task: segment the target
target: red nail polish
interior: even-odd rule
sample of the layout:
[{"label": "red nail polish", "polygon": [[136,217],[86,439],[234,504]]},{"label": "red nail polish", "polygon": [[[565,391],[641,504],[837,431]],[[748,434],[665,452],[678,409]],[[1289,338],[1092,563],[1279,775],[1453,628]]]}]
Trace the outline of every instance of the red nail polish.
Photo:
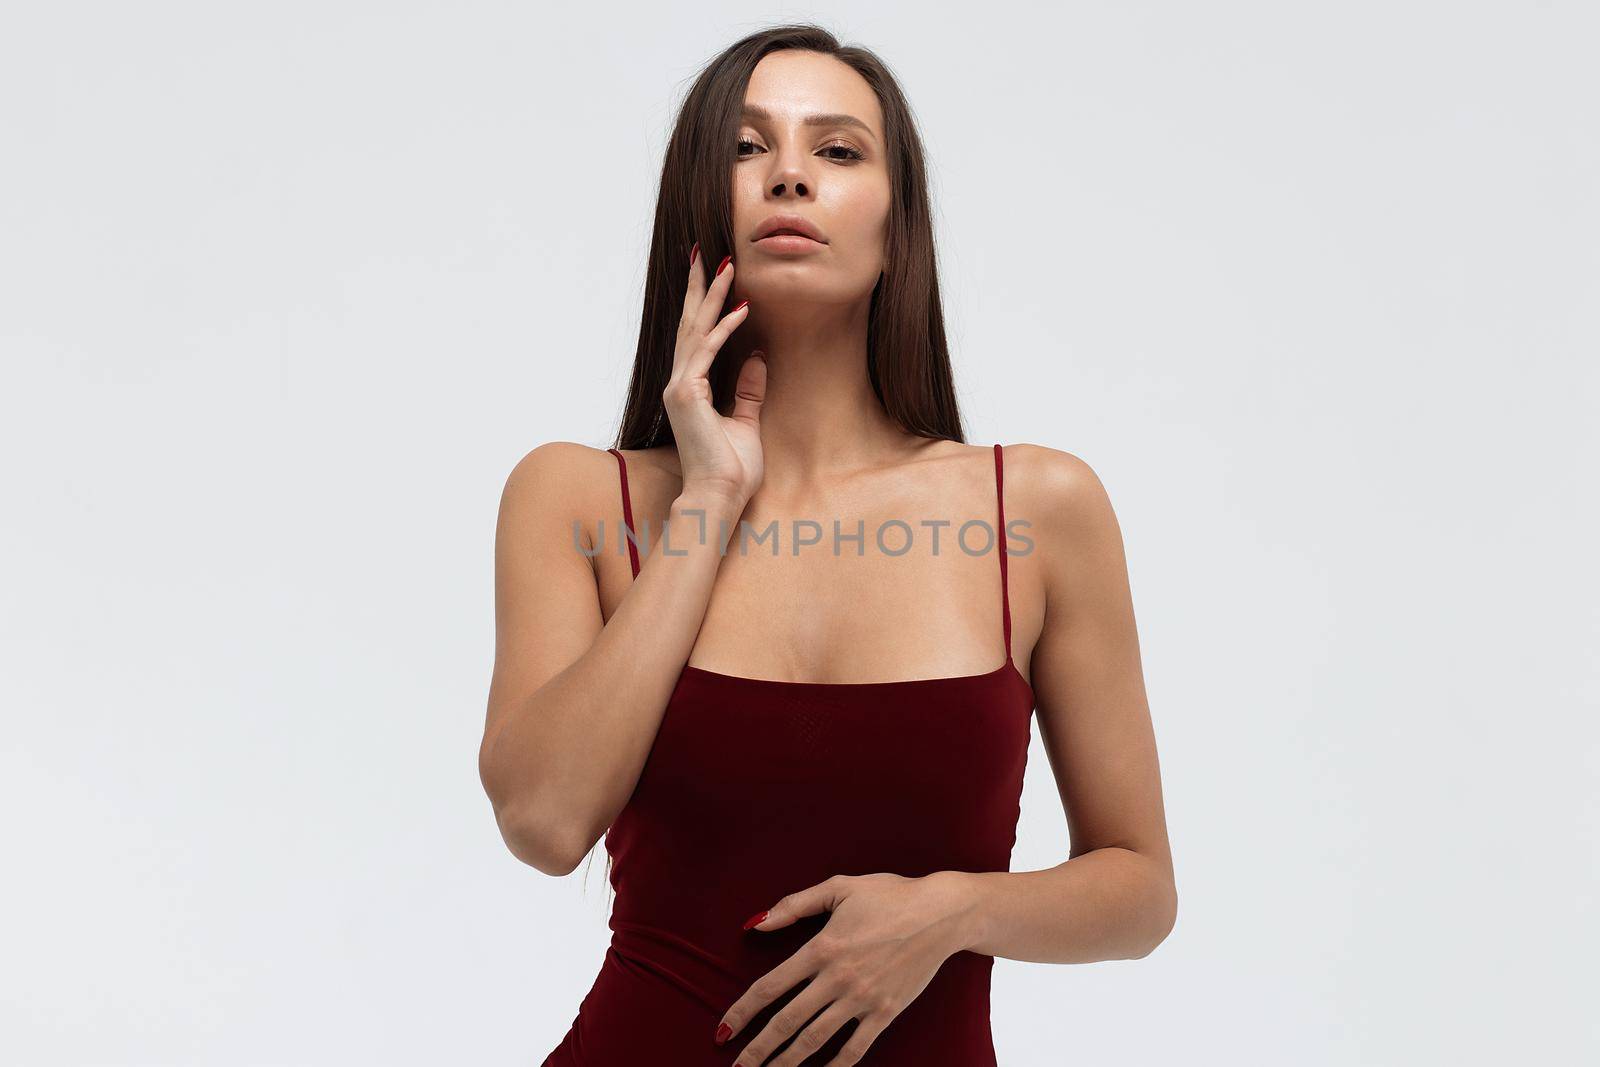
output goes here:
[{"label": "red nail polish", "polygon": [[731,254],[729,255],[725,255],[719,264],[715,273],[718,277],[719,276],[731,260]]},{"label": "red nail polish", "polygon": [[715,1034],[715,1043],[721,1045],[731,1036],[732,1030],[725,1022],[719,1024]]},{"label": "red nail polish", "polygon": [[749,303],[748,299],[743,299],[734,307],[730,313],[738,311],[748,305]]},{"label": "red nail polish", "polygon": [[759,924],[767,918],[769,911],[763,911],[746,920],[743,925],[743,929],[748,930]]},{"label": "red nail polish", "polygon": [[693,245],[689,262],[691,266],[696,262],[698,251],[698,242],[696,241]]}]

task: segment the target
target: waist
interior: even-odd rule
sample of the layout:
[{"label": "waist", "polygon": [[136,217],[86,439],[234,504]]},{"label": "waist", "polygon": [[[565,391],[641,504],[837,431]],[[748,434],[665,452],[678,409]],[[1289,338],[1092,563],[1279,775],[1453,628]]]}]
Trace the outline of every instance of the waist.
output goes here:
[{"label": "waist", "polygon": [[[560,1047],[545,1062],[547,1066],[619,1067],[639,1062],[669,1062],[682,1067],[725,1067],[803,986],[803,982],[766,1007],[728,1045],[715,1046],[711,1034],[725,1011],[754,981],[787,955],[788,946],[757,950],[755,954],[722,958],[706,946],[689,943],[669,931],[619,923],[601,969]],[[884,1067],[980,1067],[995,1064],[989,1016],[991,957],[961,951],[946,959],[925,988],[875,1039],[864,1062]],[[853,1020],[831,1035],[822,1048],[804,1061],[804,1067],[828,1064],[854,1031]],[[758,956],[764,958],[759,970],[741,970]]]}]

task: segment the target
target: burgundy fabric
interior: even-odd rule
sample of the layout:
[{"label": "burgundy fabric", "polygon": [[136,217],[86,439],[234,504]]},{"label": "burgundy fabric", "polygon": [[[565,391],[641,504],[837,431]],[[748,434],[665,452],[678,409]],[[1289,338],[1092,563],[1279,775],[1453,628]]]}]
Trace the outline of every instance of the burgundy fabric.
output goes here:
[{"label": "burgundy fabric", "polygon": [[[774,1002],[724,1046],[712,1042],[717,1021],[753,982],[789,957],[827,923],[827,912],[772,932],[744,931],[741,922],[785,896],[836,875],[890,871],[914,878],[940,870],[1009,871],[1035,696],[1011,658],[1001,448],[994,446],[1004,663],[986,674],[932,679],[857,683],[789,682],[738,677],[684,666],[633,795],[604,838],[613,862],[612,939],[599,972],[562,1043],[543,1061],[543,1067],[660,1064],[726,1067],[799,987]],[[996,1063],[988,1015],[992,957],[963,951],[947,959],[922,993],[879,1035],[861,1062],[872,1067],[977,1067]],[[835,1055],[857,1025],[852,1019],[804,1064],[819,1067]],[[613,448],[620,468],[625,519],[633,529],[623,455]]]}]

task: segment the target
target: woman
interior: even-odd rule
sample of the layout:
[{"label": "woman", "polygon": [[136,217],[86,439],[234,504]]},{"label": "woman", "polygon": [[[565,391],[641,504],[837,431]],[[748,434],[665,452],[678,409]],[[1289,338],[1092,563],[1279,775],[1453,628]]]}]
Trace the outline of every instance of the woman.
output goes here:
[{"label": "woman", "polygon": [[[1144,957],[1171,931],[1177,902],[1119,527],[1095,473],[1072,455],[1041,446],[964,444],[942,327],[921,150],[905,101],[881,62],[811,26],[757,32],[714,59],[689,93],[667,152],[629,405],[615,449],[551,442],[527,454],[507,479],[497,536],[497,649],[480,770],[502,834],[515,856],[551,875],[570,873],[604,833],[615,892],[612,945],[566,1037],[544,1064],[993,1065],[988,984],[993,957],[1061,963]],[[1046,871],[1009,872],[1034,706],[1072,834],[1070,859]]]}]

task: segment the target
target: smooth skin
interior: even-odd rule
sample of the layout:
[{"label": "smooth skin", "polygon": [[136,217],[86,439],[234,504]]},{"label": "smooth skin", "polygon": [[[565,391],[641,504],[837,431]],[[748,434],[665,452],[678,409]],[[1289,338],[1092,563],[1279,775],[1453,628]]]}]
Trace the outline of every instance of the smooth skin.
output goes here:
[{"label": "smooth skin", "polygon": [[[542,444],[517,463],[503,493],[496,543],[496,658],[479,769],[505,842],[516,857],[553,876],[574,870],[628,802],[685,662],[750,677],[850,681],[944,677],[993,669],[993,574],[981,574],[970,611],[938,611],[884,580],[853,585],[840,560],[790,558],[759,572],[727,548],[741,516],[847,512],[861,501],[900,499],[933,486],[970,487],[973,509],[993,505],[991,449],[909,437],[882,412],[865,373],[867,306],[884,260],[890,192],[877,97],[853,69],[830,57],[791,51],[765,56],[751,76],[733,180],[735,255],[723,268],[693,259],[665,403],[677,445],[628,454],[636,523],[670,527],[671,554],[654,535],[636,580],[625,562],[573,550],[574,521],[593,548],[586,517],[615,512],[615,459],[567,441]],[[853,1018],[859,1023],[831,1065],[855,1063],[955,951],[1058,964],[1145,957],[1175,925],[1178,901],[1121,533],[1103,484],[1080,458],[1041,445],[1015,444],[1005,447],[1007,517],[1027,516],[1035,549],[1010,559],[1014,651],[1036,694],[1036,717],[1072,838],[1067,861],[1043,871],[837,876],[774,901],[747,936],[781,928],[806,915],[831,913],[818,934],[729,1005],[710,1041],[742,1041],[741,1067],[795,1067]],[[750,238],[773,212],[798,212],[822,229],[826,247],[802,256],[766,254]],[[731,337],[746,353],[731,411],[716,412],[705,372]],[[870,598],[881,591],[923,630],[889,635]],[[744,1028],[762,1009],[804,982],[806,987],[754,1034]],[[751,303],[719,317],[731,293]],[[816,589],[844,589],[845,598],[819,601]]]}]

